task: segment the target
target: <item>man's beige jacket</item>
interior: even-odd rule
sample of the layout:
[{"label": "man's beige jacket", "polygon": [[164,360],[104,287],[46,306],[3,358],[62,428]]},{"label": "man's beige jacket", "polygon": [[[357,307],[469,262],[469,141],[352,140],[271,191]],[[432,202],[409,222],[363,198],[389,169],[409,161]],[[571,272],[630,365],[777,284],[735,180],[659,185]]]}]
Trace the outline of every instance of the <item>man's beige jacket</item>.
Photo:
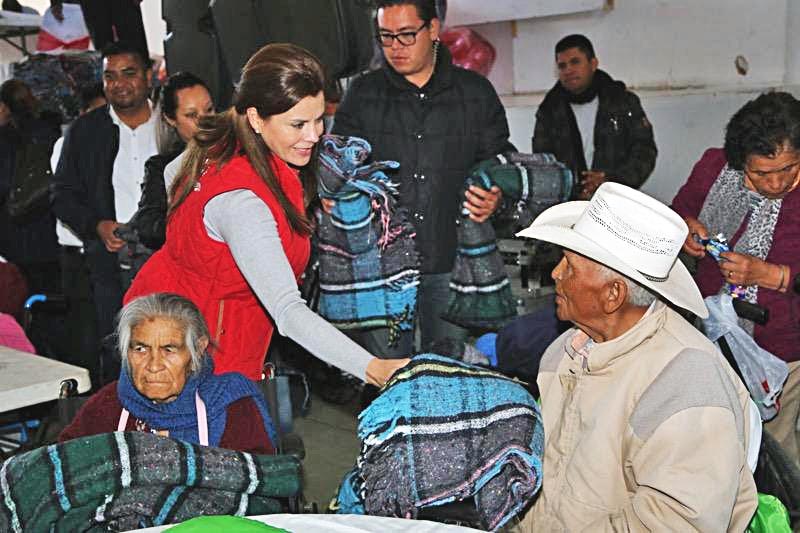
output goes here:
[{"label": "man's beige jacket", "polygon": [[523,531],[698,531],[703,532],[744,531],[757,507],[757,497],[753,478],[746,462],[750,417],[747,390],[714,345],[674,311],[657,302],[647,315],[621,337],[594,345],[575,327],[561,336],[544,353],[537,382],[541,392],[545,440],[543,488],[537,500],[520,525]]}]

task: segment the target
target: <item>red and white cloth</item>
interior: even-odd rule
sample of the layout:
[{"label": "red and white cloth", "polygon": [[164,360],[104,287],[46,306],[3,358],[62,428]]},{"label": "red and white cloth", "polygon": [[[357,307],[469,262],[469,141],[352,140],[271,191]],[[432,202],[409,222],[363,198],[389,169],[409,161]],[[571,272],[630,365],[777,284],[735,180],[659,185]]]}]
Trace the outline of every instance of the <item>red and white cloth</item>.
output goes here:
[{"label": "red and white cloth", "polygon": [[66,50],[87,50],[91,42],[89,32],[84,20],[83,14],[80,5],[63,3],[62,7],[63,11],[63,21],[59,21],[54,17],[49,7],[45,12],[38,38],[37,51],[47,53],[60,53]]}]

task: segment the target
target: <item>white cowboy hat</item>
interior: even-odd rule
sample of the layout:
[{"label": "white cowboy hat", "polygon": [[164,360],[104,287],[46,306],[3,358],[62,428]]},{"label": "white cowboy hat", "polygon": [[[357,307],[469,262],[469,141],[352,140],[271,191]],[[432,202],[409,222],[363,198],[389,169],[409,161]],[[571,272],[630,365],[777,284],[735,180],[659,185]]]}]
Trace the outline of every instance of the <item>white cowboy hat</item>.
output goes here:
[{"label": "white cowboy hat", "polygon": [[599,187],[590,201],[575,201],[563,203],[549,208],[539,215],[529,227],[521,231],[516,235],[553,243],[578,253],[618,272],[661,295],[667,300],[704,318],[709,314],[696,284],[686,268],[677,258],[688,233],[688,227],[679,215],[657,200],[632,188],[616,183],[606,182]]}]

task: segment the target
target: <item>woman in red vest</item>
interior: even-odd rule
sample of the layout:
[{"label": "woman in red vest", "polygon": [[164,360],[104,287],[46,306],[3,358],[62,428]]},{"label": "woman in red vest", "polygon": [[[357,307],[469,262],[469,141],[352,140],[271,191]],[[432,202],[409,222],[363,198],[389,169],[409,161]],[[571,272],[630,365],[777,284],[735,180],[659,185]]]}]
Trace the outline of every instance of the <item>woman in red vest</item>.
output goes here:
[{"label": "woman in red vest", "polygon": [[246,64],[231,110],[202,119],[199,130],[184,157],[181,169],[170,190],[171,203],[165,244],[140,270],[125,297],[126,302],[138,296],[158,292],[173,292],[189,298],[200,308],[210,328],[216,373],[237,371],[254,380],[261,379],[264,359],[275,327],[314,355],[373,384],[381,385],[408,360],[383,360],[375,358],[309,309],[301,298],[296,284],[309,259],[312,224],[305,214],[308,202],[316,193],[316,179],[313,173],[317,142],[323,130],[324,76],[319,60],[302,48],[287,44],[270,44],[257,51]]}]

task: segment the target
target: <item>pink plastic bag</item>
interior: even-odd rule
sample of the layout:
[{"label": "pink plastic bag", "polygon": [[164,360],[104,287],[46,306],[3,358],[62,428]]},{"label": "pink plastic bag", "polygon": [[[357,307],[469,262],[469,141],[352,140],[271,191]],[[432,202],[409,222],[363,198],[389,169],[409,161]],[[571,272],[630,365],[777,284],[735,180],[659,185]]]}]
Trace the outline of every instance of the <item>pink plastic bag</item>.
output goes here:
[{"label": "pink plastic bag", "polygon": [[493,46],[483,37],[473,30],[465,27],[447,28],[440,36],[441,41],[450,50],[454,64],[479,73],[487,77],[496,59],[496,52]]}]

